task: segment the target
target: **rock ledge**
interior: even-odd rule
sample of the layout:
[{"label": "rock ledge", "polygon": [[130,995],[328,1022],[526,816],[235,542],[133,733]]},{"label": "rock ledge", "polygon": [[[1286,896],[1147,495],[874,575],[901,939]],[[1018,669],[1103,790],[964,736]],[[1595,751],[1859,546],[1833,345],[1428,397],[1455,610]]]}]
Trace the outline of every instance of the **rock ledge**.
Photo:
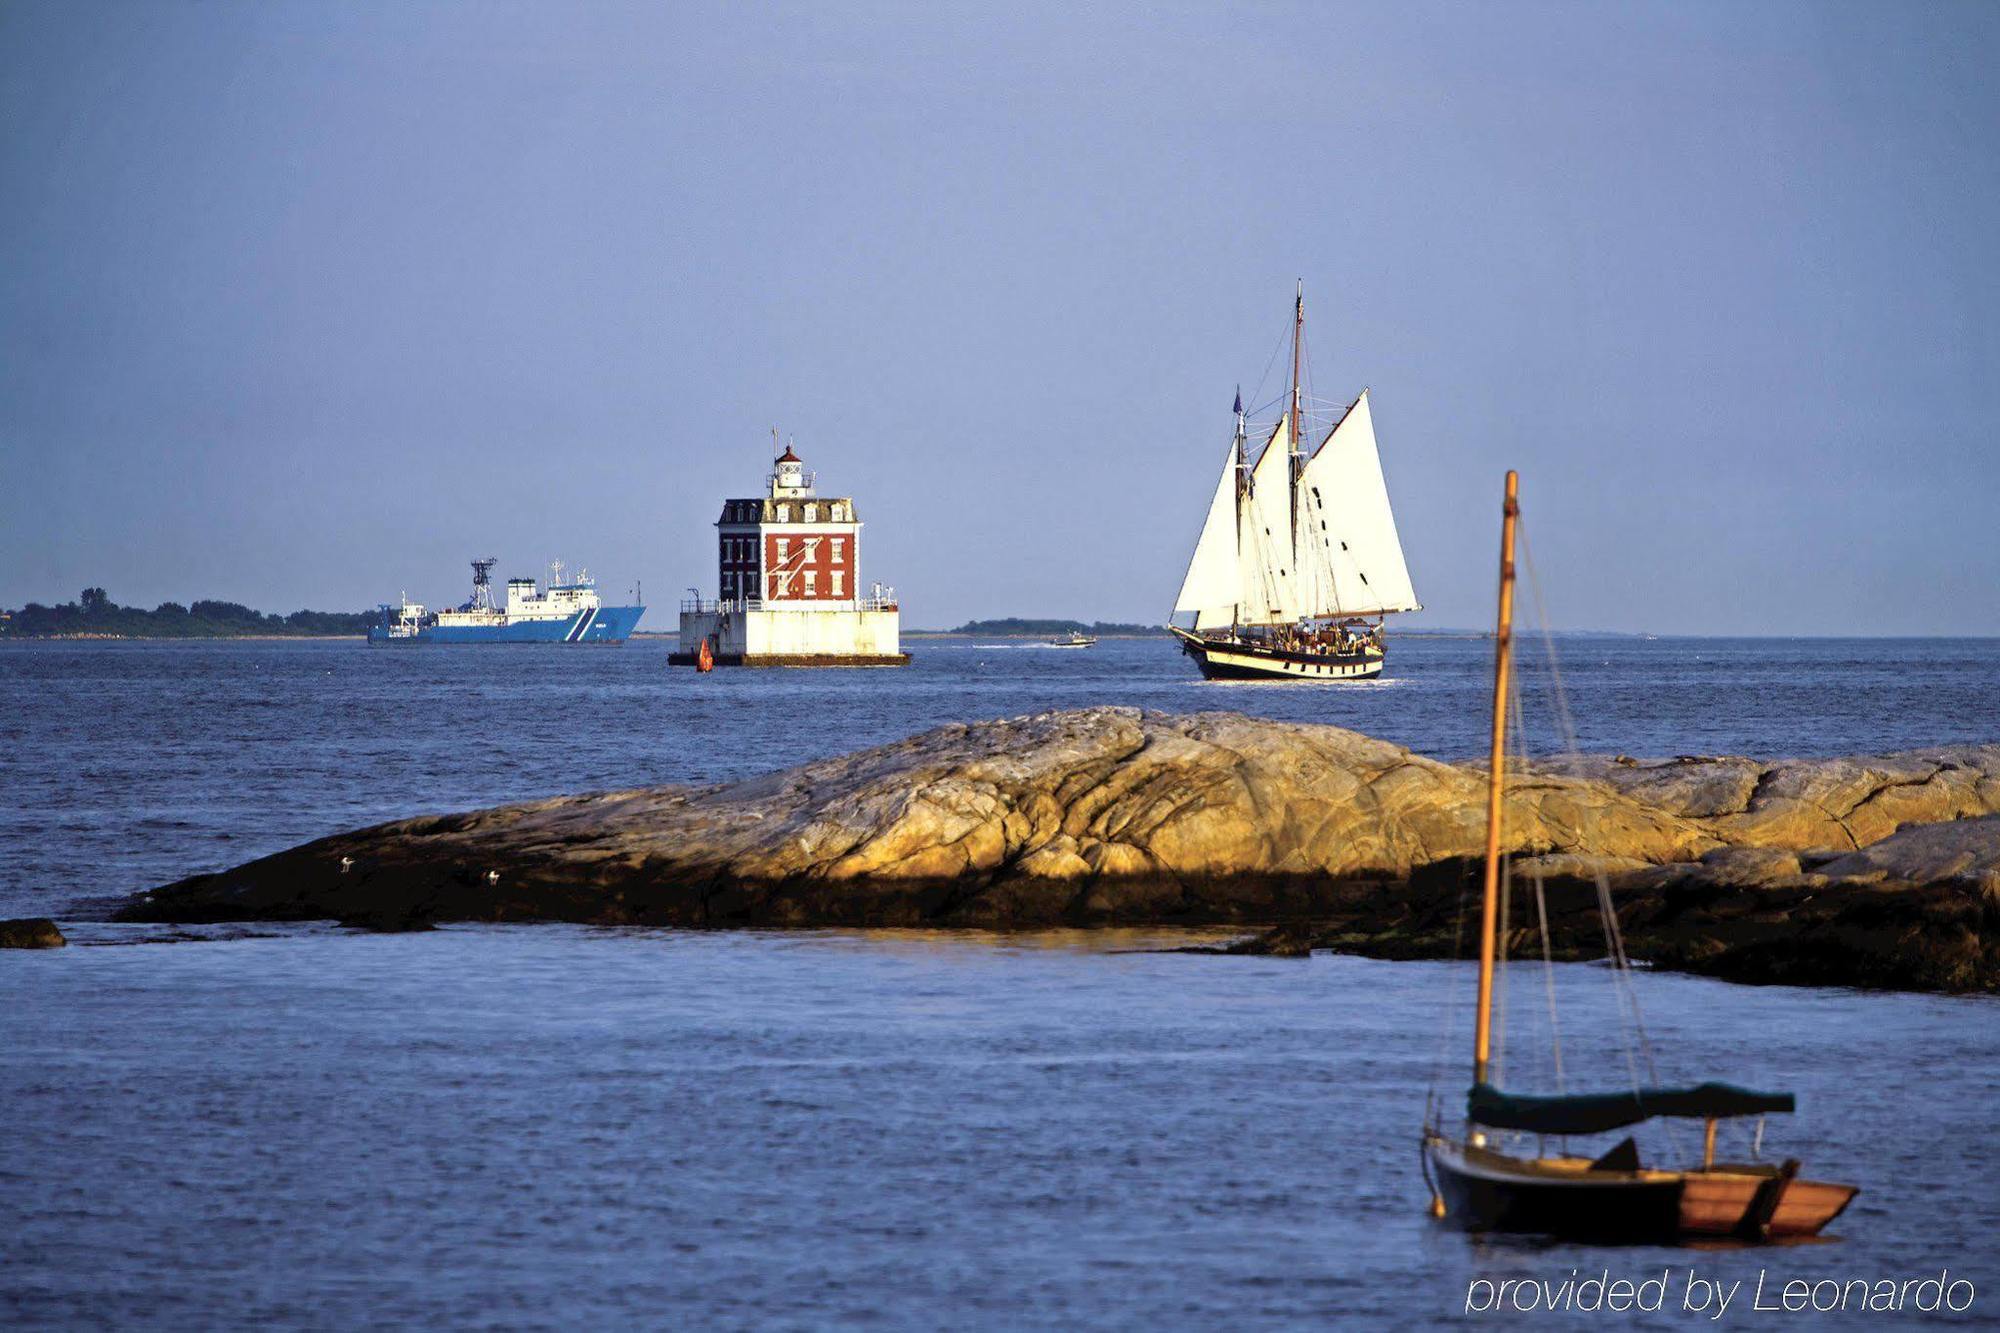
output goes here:
[{"label": "rock ledge", "polygon": [[[698,926],[916,925],[1032,928],[1054,924],[1283,923],[1319,922],[1319,944],[1398,956],[1439,956],[1437,922],[1483,848],[1485,775],[1337,727],[1278,723],[1225,713],[1174,715],[1106,707],[947,727],[884,746],[737,783],[598,793],[392,823],[341,835],[140,896],[123,915],[137,920],[561,921]],[[1592,864],[1607,868],[1633,953],[1661,964],[1747,979],[2000,990],[2000,744],[1825,760],[1591,758],[1530,774],[1510,787],[1505,838],[1523,870],[1541,874],[1558,919],[1596,903]],[[1575,954],[1590,954],[1579,924]]]}]

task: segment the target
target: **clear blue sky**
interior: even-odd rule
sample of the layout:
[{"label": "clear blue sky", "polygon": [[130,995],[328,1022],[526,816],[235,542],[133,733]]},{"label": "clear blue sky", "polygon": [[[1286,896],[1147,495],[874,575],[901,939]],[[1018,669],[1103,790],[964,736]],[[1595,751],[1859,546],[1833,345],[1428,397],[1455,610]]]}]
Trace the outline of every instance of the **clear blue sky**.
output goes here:
[{"label": "clear blue sky", "polygon": [[1671,633],[2000,632],[2000,4],[1288,5],[105,4],[0,2],[0,604],[67,599],[92,582],[127,604],[218,595],[276,611],[462,597],[467,557],[493,553],[513,575],[560,555],[621,589],[642,578],[660,629],[687,584],[714,593],[713,523],[723,496],[756,492],[775,422],[834,490],[859,498],[867,576],[897,585],[913,626],[1010,613],[1158,620],[1168,609],[1207,500],[1236,382],[1255,383],[1284,327],[1293,279],[1306,279],[1316,385],[1328,397],[1368,387],[1426,624],[1487,620],[1500,472],[1519,466],[1532,542],[1557,624]]}]

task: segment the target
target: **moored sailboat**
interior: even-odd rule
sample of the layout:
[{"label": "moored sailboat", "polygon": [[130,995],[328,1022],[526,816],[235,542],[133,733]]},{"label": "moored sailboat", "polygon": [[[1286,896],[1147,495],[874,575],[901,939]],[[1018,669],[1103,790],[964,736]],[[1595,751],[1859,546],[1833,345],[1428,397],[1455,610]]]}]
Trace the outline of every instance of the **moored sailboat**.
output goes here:
[{"label": "moored sailboat", "polygon": [[1385,661],[1384,617],[1418,609],[1383,478],[1367,390],[1340,411],[1315,449],[1308,447],[1316,429],[1302,383],[1304,326],[1302,284],[1294,306],[1291,381],[1283,413],[1252,461],[1241,393],[1235,404],[1235,430],[1173,614],[1192,613],[1192,625],[1167,625],[1208,679],[1354,680],[1379,676]]},{"label": "moored sailboat", "polygon": [[[1494,984],[1503,905],[1502,819],[1511,668],[1517,476],[1508,472],[1503,518],[1485,867],[1483,881],[1472,1082],[1462,1132],[1453,1134],[1427,1116],[1422,1149],[1435,1216],[1469,1230],[1538,1233],[1596,1242],[1668,1241],[1721,1236],[1755,1241],[1815,1235],[1848,1205],[1857,1187],[1800,1178],[1798,1161],[1721,1163],[1714,1156],[1719,1121],[1795,1110],[1792,1094],[1756,1092],[1713,1081],[1684,1089],[1637,1085],[1617,1093],[1541,1096],[1506,1093],[1492,1083]],[[1649,1169],[1630,1137],[1595,1157],[1560,1154],[1515,1155],[1496,1145],[1506,1132],[1561,1138],[1610,1132],[1661,1117],[1702,1119],[1705,1123],[1702,1163],[1697,1169]],[[1600,891],[1615,968],[1626,966],[1607,892]]]}]

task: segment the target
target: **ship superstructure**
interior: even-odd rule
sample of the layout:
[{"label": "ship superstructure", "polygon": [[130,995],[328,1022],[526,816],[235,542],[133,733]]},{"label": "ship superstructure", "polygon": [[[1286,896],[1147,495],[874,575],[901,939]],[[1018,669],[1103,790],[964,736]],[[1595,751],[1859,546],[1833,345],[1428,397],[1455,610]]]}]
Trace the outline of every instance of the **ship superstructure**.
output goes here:
[{"label": "ship superstructure", "polygon": [[567,577],[562,562],[553,562],[546,587],[533,578],[508,578],[503,602],[495,604],[490,575],[498,560],[483,556],[472,561],[473,581],[471,596],[455,608],[431,612],[406,598],[399,604],[383,604],[380,623],[369,632],[373,643],[623,643],[645,612],[642,604],[605,606],[587,569]]},{"label": "ship superstructure", "polygon": [[908,661],[899,644],[900,611],[893,589],[861,582],[860,523],[852,497],[818,495],[815,477],[790,445],[773,461],[765,495],[725,500],[718,522],[718,597],[712,601],[696,596],[682,603],[676,664],[696,664],[705,641],[713,664],[722,665],[822,666],[901,665]]}]

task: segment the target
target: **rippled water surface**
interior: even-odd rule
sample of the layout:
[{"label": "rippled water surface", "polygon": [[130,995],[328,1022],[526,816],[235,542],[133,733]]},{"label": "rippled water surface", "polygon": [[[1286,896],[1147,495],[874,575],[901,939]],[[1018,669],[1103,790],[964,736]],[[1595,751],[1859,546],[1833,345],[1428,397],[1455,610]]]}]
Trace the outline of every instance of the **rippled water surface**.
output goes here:
[{"label": "rippled water surface", "polygon": [[[916,662],[906,670],[670,671],[662,640],[584,651],[547,646],[372,648],[360,642],[0,644],[0,911],[86,911],[143,888],[373,821],[582,790],[731,779],[902,737],[929,727],[1065,707],[1122,704],[1172,711],[1219,709],[1349,726],[1445,759],[1478,754],[1485,744],[1492,658],[1484,639],[1393,638],[1390,671],[1380,682],[1205,684],[1168,640],[1108,640],[1082,651],[1018,642],[912,640]],[[1561,643],[1562,673],[1582,749],[1644,755],[1861,753],[1963,740],[2000,741],[2000,641],[1648,640],[1576,637]],[[1527,729],[1554,749],[1558,733],[1533,641],[1523,647]]]},{"label": "rippled water surface", "polygon": [[[1993,1001],[1735,986],[1662,974],[1637,980],[1661,1076],[1795,1088],[1801,1114],[1771,1123],[1769,1148],[1864,1189],[1830,1243],[1773,1250],[1601,1250],[1470,1241],[1427,1223],[1415,1141],[1428,1086],[1460,1097],[1470,976],[1462,965],[1220,958],[1133,951],[1181,937],[1093,933],[1022,937],[461,927],[401,937],[313,926],[176,932],[103,923],[117,895],[371,820],[567,790],[732,777],[950,722],[1095,703],[1245,711],[1354,726],[1448,758],[1478,749],[1488,644],[1401,638],[1389,681],[1353,686],[1204,687],[1165,643],[1108,642],[1086,652],[920,640],[916,667],[900,672],[668,672],[663,648],[371,651],[360,644],[55,644],[0,647],[0,915],[56,914],[78,947],[0,955],[0,1323],[110,1326],[1215,1327],[1426,1325],[1454,1320],[1473,1276],[1659,1275],[1792,1278],[1968,1276],[1981,1293],[1969,1321],[2000,1313],[2000,1179],[1985,1150],[2000,1084],[2000,1008]],[[1846,752],[2000,737],[2000,643],[1570,640],[1563,661],[1584,747],[1637,754]],[[1609,973],[1556,968],[1567,1075],[1616,1087],[1624,1066]],[[1540,970],[1518,966],[1508,990],[1517,1086],[1553,1080]],[[1649,1155],[1693,1148],[1653,1131]]]}]

